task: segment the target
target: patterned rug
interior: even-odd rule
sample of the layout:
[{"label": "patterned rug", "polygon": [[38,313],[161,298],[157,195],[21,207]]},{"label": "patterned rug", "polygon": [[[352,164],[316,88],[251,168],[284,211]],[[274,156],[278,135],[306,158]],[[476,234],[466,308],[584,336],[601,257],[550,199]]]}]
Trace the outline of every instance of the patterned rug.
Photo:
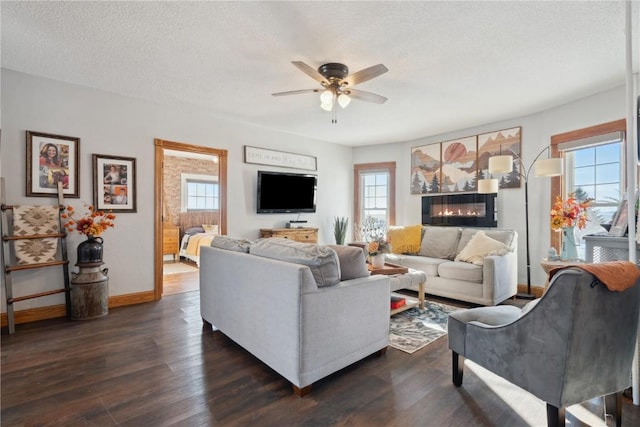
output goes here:
[{"label": "patterned rug", "polygon": [[392,316],[390,317],[390,346],[405,352],[411,354],[423,348],[430,343],[447,334],[447,325],[448,313],[458,310],[461,308],[433,302],[425,301],[425,310],[415,307]]}]

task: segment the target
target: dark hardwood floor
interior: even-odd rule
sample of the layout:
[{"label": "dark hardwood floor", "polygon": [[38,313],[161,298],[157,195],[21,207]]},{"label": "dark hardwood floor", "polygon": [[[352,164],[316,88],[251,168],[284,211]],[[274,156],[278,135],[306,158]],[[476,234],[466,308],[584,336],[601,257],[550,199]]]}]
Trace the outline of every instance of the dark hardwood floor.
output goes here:
[{"label": "dark hardwood floor", "polygon": [[[288,382],[222,334],[204,329],[199,314],[199,295],[197,291],[166,296],[158,302],[112,309],[103,319],[75,322],[58,319],[18,325],[16,334],[11,336],[2,330],[1,355],[1,424],[5,426],[330,426],[543,426],[546,420],[544,403],[518,388],[467,361],[463,387],[457,389],[451,382],[451,356],[444,337],[412,355],[390,348],[383,357],[370,357],[314,384],[311,394],[304,398],[295,397]],[[600,401],[569,407],[568,418],[571,426],[604,425]],[[623,426],[640,426],[640,409],[624,399]]]}]

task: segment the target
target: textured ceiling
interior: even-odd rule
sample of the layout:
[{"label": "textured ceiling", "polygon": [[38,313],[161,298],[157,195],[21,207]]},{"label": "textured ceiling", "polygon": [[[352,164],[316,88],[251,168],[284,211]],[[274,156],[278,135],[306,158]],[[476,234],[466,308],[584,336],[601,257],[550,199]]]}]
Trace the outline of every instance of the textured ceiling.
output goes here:
[{"label": "textured ceiling", "polygon": [[[625,7],[623,1],[557,2],[468,2],[454,1],[416,2],[1,2],[1,61],[4,68],[199,111],[215,116],[326,141],[354,146],[414,139],[533,113],[625,83]],[[317,88],[318,84],[291,64],[296,59],[316,68],[326,62],[344,62],[353,72],[382,62],[390,72],[355,87],[389,97],[383,105],[354,100],[347,108],[338,112],[338,124],[331,124],[330,114],[320,109],[317,93],[273,98],[272,92]],[[634,41],[638,41],[639,3],[633,2]],[[634,62],[637,73],[638,56],[636,43]]]}]

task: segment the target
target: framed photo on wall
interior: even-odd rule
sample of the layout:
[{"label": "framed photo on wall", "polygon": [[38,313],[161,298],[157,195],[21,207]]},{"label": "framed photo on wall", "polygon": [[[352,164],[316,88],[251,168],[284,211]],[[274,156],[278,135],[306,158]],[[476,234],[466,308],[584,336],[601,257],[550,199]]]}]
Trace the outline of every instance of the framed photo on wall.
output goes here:
[{"label": "framed photo on wall", "polygon": [[63,182],[63,193],[66,198],[79,198],[79,151],[80,139],[76,137],[57,135],[31,131],[26,131],[26,164],[26,196],[49,197],[57,197],[58,182]]},{"label": "framed photo on wall", "polygon": [[137,206],[136,172],[135,168],[136,162],[135,158],[111,156],[98,154],[93,154],[93,182],[94,206],[99,210],[105,210],[115,212],[136,212]]},{"label": "framed photo on wall", "polygon": [[628,224],[628,201],[625,195],[622,200],[612,220],[611,226],[609,230],[609,236],[615,236],[620,237],[624,236],[627,230]]}]

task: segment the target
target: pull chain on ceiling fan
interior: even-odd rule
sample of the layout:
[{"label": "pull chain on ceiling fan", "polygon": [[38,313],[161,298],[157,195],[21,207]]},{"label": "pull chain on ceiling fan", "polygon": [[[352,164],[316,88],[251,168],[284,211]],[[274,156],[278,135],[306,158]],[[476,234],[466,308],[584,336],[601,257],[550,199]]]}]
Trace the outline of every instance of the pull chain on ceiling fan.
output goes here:
[{"label": "pull chain on ceiling fan", "polygon": [[346,108],[352,99],[381,104],[385,102],[387,98],[380,95],[365,91],[353,89],[352,86],[370,80],[387,72],[389,70],[382,64],[378,64],[364,69],[350,75],[348,67],[340,63],[328,63],[321,65],[317,71],[302,61],[291,61],[294,65],[306,74],[321,84],[322,88],[297,90],[283,92],[273,93],[272,96],[280,96],[307,93],[320,93],[321,108],[326,111],[333,112],[332,123],[337,123],[337,103],[342,108]]}]

